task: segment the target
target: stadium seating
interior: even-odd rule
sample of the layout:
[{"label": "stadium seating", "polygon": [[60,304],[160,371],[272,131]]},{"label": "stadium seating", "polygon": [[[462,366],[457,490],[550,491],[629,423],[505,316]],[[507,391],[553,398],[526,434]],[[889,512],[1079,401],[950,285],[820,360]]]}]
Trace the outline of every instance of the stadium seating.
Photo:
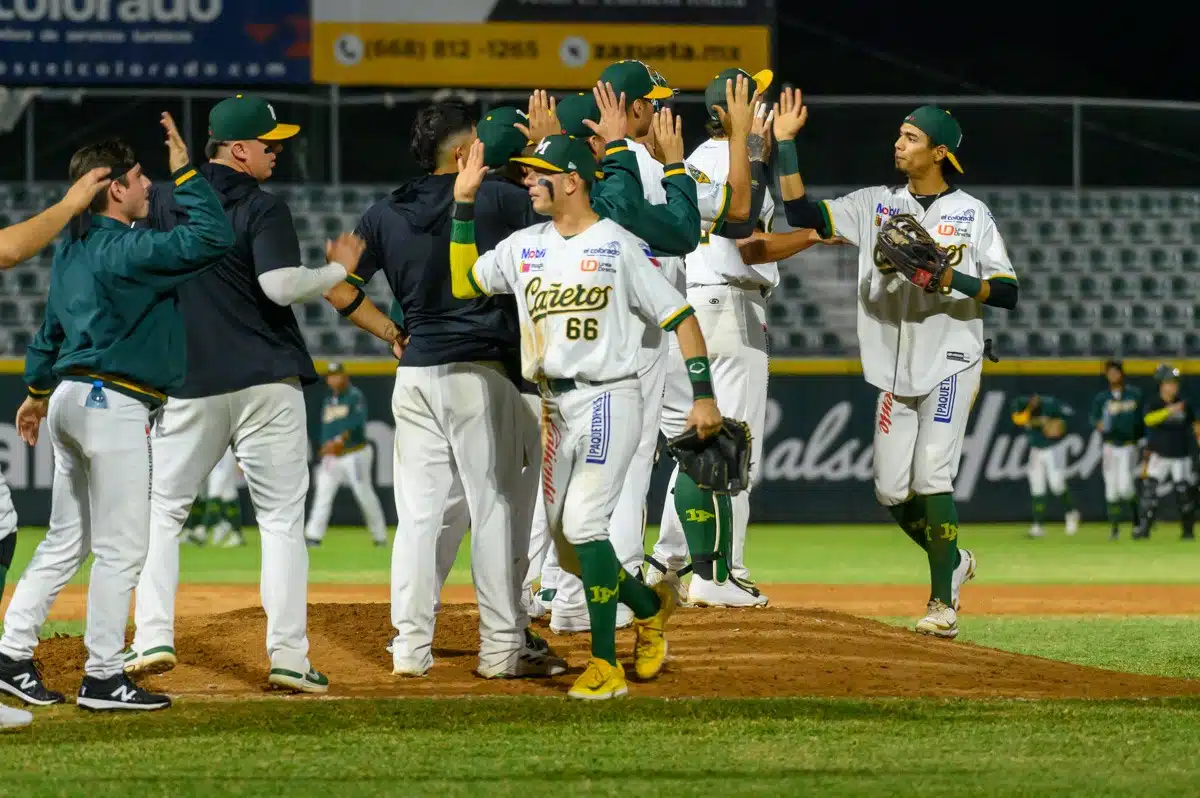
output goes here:
[{"label": "stadium seating", "polygon": [[[1013,312],[987,308],[984,327],[1002,357],[1147,356],[1200,356],[1200,291],[1192,284],[1200,265],[1200,193],[1162,190],[1060,190],[1029,188],[969,188],[992,209],[1021,282],[1021,305]],[[780,265],[781,281],[769,304],[768,326],[773,355],[834,357],[856,355],[855,292],[857,249],[850,247],[815,247]],[[281,186],[270,187],[290,203],[307,265],[324,261],[324,239],[353,228],[362,212],[391,189],[383,186]],[[22,356],[44,310],[51,250],[28,263],[0,275],[0,353]],[[340,317],[322,301],[311,301],[296,312],[314,353],[333,356],[384,355],[383,346]],[[0,227],[19,221],[61,197],[61,185],[0,184]],[[379,275],[367,285],[367,294],[385,310],[391,303],[391,291]],[[815,197],[837,196],[846,190],[811,189]],[[775,229],[787,229],[781,216]]]}]

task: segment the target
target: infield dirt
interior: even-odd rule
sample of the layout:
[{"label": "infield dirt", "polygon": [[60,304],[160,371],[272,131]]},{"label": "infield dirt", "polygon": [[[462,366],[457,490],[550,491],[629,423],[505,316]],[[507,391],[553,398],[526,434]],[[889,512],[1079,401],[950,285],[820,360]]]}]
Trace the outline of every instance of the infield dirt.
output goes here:
[{"label": "infield dirt", "polygon": [[[766,588],[774,606],[758,610],[680,610],[669,629],[671,656],[668,668],[654,683],[631,683],[630,695],[668,697],[754,697],[815,696],[834,697],[1105,698],[1200,695],[1200,681],[1120,673],[995,650],[966,643],[936,640],[854,615],[909,615],[921,605],[921,589],[909,586],[772,585]],[[448,588],[434,641],[435,666],[424,679],[393,677],[386,647],[392,634],[385,588],[323,585],[311,589],[309,622],[313,664],[331,679],[330,697],[563,695],[587,660],[587,635],[555,636],[540,622],[537,627],[572,667],[568,674],[551,679],[488,682],[473,675],[478,647],[478,617],[469,588]],[[181,589],[176,639],[181,664],[169,674],[144,680],[147,687],[189,697],[250,698],[266,694],[265,617],[257,605],[256,585],[188,585]],[[1148,608],[1171,614],[1195,613],[1200,607],[1200,589],[1189,586],[980,586],[964,592],[967,609],[961,623],[970,623],[970,614],[1146,614]],[[81,638],[61,636],[42,642],[37,655],[49,686],[70,693],[77,689],[85,656]],[[81,617],[81,590],[69,590],[56,603],[54,617]],[[618,632],[618,652],[631,673],[632,632]]]}]

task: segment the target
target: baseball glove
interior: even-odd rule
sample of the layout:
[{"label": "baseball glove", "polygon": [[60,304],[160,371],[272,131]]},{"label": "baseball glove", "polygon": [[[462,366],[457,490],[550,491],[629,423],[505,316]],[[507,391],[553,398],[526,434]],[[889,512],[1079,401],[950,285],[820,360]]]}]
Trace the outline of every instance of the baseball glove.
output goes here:
[{"label": "baseball glove", "polygon": [[877,234],[874,255],[876,266],[884,273],[899,272],[905,279],[929,293],[940,291],[941,280],[949,264],[948,252],[940,247],[925,228],[910,214],[901,214],[889,218]]},{"label": "baseball glove", "polygon": [[750,483],[750,465],[751,435],[749,426],[744,422],[724,417],[722,425],[715,435],[702,440],[695,428],[689,429],[682,434],[667,441],[667,447],[682,471],[693,479],[700,488],[735,495],[748,488]]}]

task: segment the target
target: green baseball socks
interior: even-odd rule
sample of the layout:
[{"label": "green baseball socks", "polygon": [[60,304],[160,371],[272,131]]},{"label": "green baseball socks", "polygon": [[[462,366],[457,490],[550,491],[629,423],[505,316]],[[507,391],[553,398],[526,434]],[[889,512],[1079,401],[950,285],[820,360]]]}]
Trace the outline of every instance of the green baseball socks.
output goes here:
[{"label": "green baseball socks", "polygon": [[657,594],[622,568],[610,540],[606,539],[574,545],[578,556],[591,628],[591,652],[593,657],[604,660],[613,665],[617,665],[615,640],[617,604],[625,603],[639,619],[650,618],[659,611],[661,604]]},{"label": "green baseball socks", "polygon": [[701,489],[690,476],[680,471],[677,476],[674,492],[674,504],[685,535],[691,557],[693,573],[703,579],[724,583],[728,578],[729,572],[727,556],[732,549],[732,503],[729,494],[715,494],[709,490]]},{"label": "green baseball socks", "polygon": [[914,496],[904,503],[887,508],[905,534],[926,552],[930,568],[931,584],[931,599],[939,600],[953,608],[952,587],[953,572],[961,562],[957,541],[958,535],[958,519],[956,506],[951,492],[924,496]]}]

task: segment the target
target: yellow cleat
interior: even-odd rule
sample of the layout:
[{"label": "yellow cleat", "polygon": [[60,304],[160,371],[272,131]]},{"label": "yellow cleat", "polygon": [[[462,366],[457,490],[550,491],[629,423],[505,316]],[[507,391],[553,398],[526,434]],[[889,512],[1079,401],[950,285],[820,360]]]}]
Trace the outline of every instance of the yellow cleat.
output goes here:
[{"label": "yellow cleat", "polygon": [[605,700],[627,695],[628,689],[624,671],[620,664],[613,665],[604,660],[592,657],[589,661],[587,668],[580,676],[568,693],[569,698],[588,700]]},{"label": "yellow cleat", "polygon": [[645,619],[635,619],[633,625],[636,635],[634,648],[635,670],[637,677],[642,680],[654,679],[661,672],[667,658],[668,646],[665,636],[666,622],[678,605],[678,595],[668,579],[655,584],[652,588],[659,597],[661,602],[660,610],[652,617]]}]

